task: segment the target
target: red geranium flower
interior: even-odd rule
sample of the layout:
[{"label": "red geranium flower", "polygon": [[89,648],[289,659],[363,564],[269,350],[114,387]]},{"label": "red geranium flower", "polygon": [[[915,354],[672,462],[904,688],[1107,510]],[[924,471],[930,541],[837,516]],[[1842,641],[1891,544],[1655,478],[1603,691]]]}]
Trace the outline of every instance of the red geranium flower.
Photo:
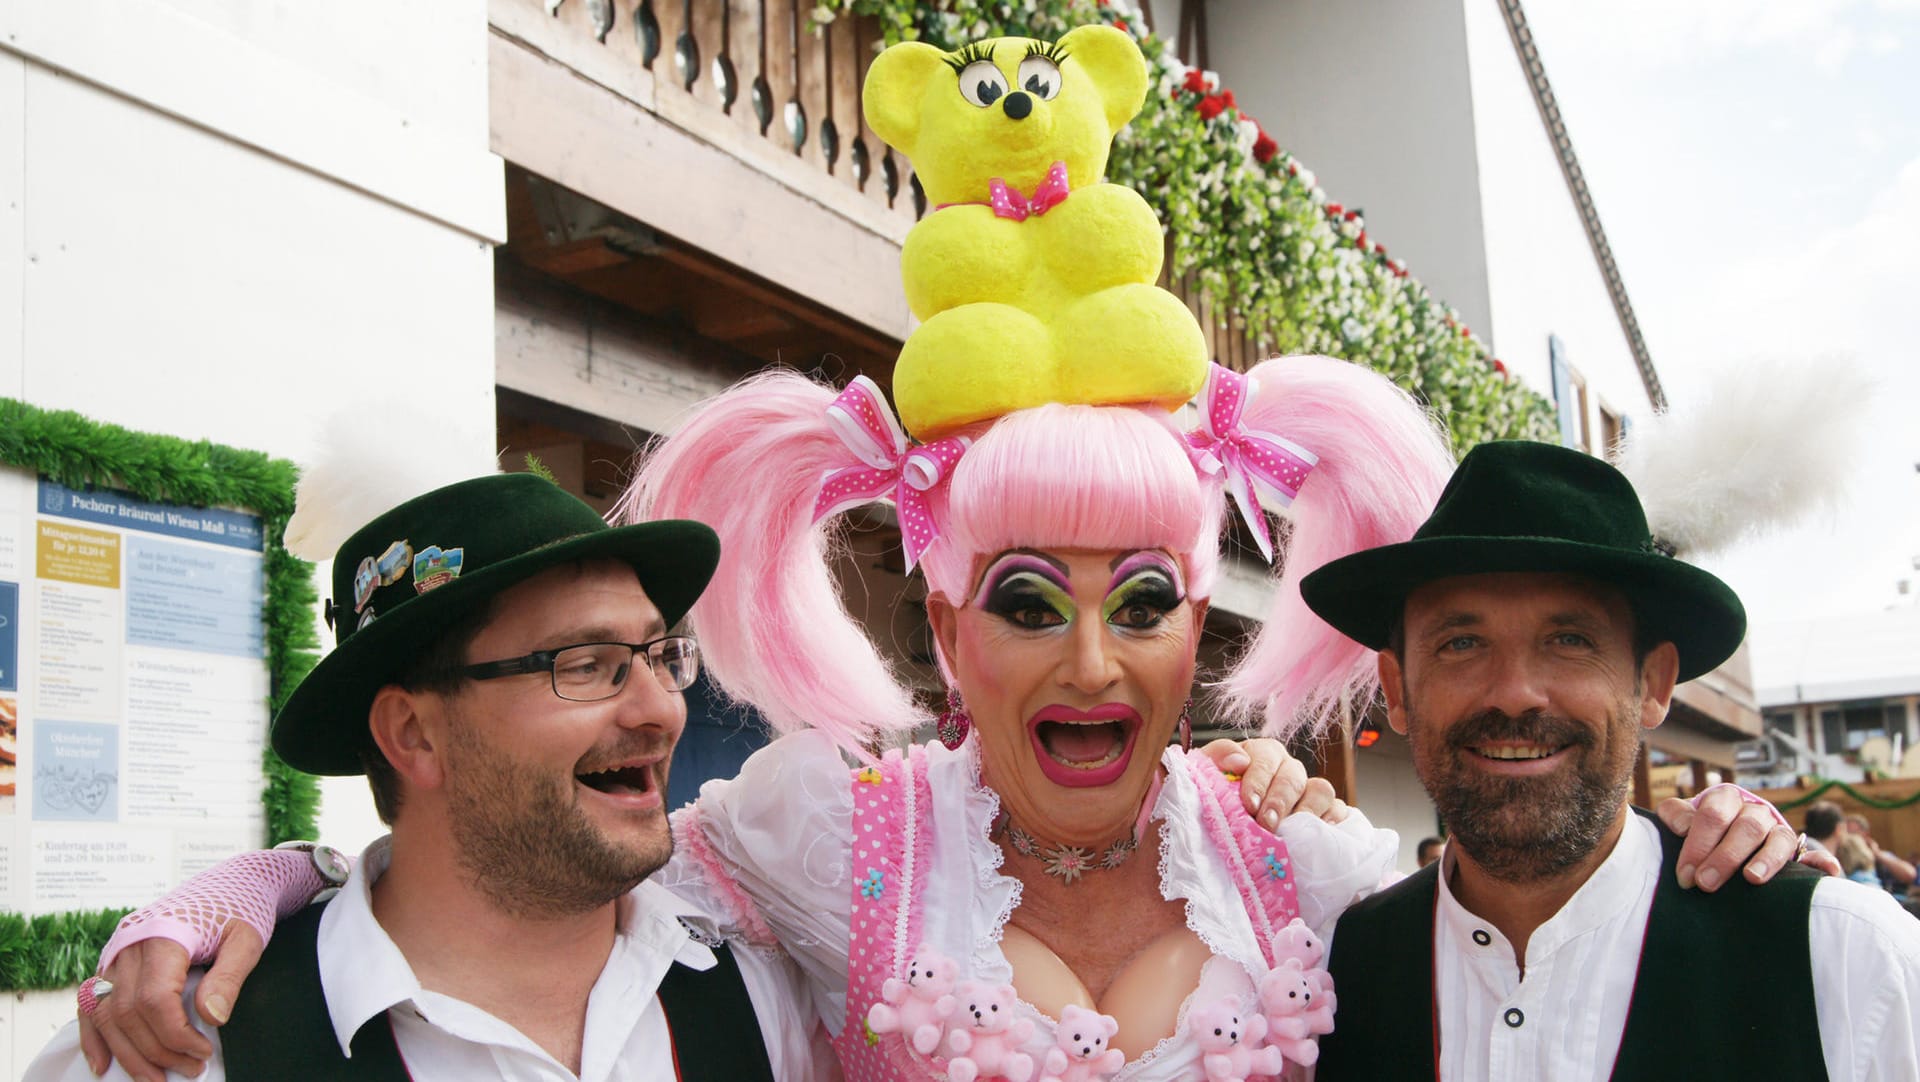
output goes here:
[{"label": "red geranium flower", "polygon": [[1277,153],[1279,149],[1277,142],[1269,135],[1262,130],[1259,135],[1252,149],[1252,153],[1256,161],[1262,164],[1269,162]]},{"label": "red geranium flower", "polygon": [[1188,72],[1185,77],[1184,83],[1185,89],[1193,93],[1206,94],[1211,88],[1203,71],[1196,69]]},{"label": "red geranium flower", "polygon": [[1129,27],[1127,23],[1124,19],[1114,19],[1112,25],[1116,28],[1124,32],[1128,31]]},{"label": "red geranium flower", "polygon": [[1225,95],[1209,95],[1202,98],[1196,107],[1203,119],[1209,121],[1219,116],[1230,103]]},{"label": "red geranium flower", "polygon": [[1325,205],[1325,212],[1330,215],[1337,217],[1344,214],[1344,209],[1342,205],[1338,203],[1329,203]]}]

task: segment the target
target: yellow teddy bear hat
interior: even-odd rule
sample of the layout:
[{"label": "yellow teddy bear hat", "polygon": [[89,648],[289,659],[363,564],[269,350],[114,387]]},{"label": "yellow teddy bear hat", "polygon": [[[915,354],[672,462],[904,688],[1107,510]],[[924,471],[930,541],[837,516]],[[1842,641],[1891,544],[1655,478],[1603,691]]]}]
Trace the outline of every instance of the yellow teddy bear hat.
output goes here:
[{"label": "yellow teddy bear hat", "polygon": [[1149,205],[1131,189],[1102,181],[1112,138],[1141,109],[1149,82],[1145,59],[1129,35],[1108,25],[1079,27],[1055,43],[1009,37],[976,42],[952,54],[922,43],[897,44],[877,57],[867,76],[862,101],[869,126],[908,158],[934,209],[910,232],[902,251],[902,276],[911,310],[922,322],[903,346],[893,377],[896,404],[906,429],[923,441],[1011,411],[1050,402],[1181,405],[1199,392],[1207,375],[1208,350],[1197,322],[1183,303],[1156,285],[1164,253],[1160,225]]}]

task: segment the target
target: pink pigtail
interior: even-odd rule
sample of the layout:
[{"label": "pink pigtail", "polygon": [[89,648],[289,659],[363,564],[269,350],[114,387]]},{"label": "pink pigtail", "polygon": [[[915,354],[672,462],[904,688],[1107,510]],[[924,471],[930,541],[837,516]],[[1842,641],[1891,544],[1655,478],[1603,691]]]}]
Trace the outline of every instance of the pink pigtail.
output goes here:
[{"label": "pink pigtail", "polygon": [[826,416],[836,392],[792,372],[776,370],[754,376],[701,405],[682,429],[649,447],[636,476],[611,515],[616,523],[666,518],[689,518],[711,525],[721,540],[721,557],[714,578],[689,616],[711,674],[728,695],[755,706],[780,732],[817,727],[858,757],[880,733],[909,730],[930,721],[844,606],[830,564],[831,524],[812,520],[823,476],[853,459]]},{"label": "pink pigtail", "polygon": [[1300,595],[1300,579],[1332,560],[1360,550],[1408,540],[1430,512],[1455,465],[1447,441],[1433,417],[1393,382],[1359,365],[1323,356],[1295,356],[1264,361],[1248,373],[1259,385],[1244,414],[1245,426],[1282,435],[1319,456],[1287,514],[1292,526],[1273,603],[1257,636],[1220,685],[1231,709],[1264,715],[1263,732],[1283,739],[1302,727],[1320,731],[1335,717],[1343,696],[1362,708],[1378,685],[1373,652],[1332,629],[1309,610]]}]

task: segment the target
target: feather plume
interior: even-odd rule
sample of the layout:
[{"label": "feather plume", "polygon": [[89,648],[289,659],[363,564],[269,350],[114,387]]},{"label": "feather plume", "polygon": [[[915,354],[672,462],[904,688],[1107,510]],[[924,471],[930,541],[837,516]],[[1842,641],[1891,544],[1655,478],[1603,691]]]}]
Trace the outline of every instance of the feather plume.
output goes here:
[{"label": "feather plume", "polygon": [[303,465],[296,491],[296,506],[285,530],[285,546],[293,554],[312,561],[332,560],[341,544],[372,519],[407,500],[455,482],[498,471],[496,457],[476,450],[488,446],[470,430],[461,431],[445,418],[426,415],[416,408],[372,404],[332,415],[325,423],[314,454]]},{"label": "feather plume", "polygon": [[1821,511],[1832,511],[1842,498],[1846,473],[1853,461],[1874,383],[1854,362],[1827,360],[1820,362],[1749,362],[1714,379],[1707,395],[1634,426],[1616,457],[1638,493],[1655,536],[1689,558],[1715,552],[1748,538],[1785,527]]}]

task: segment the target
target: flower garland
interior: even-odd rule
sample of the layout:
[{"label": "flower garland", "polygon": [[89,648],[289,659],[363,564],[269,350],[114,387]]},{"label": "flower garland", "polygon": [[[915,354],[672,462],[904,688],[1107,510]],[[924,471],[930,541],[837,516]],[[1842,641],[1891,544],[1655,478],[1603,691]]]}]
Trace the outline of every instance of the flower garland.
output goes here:
[{"label": "flower garland", "polygon": [[[16,400],[0,397],[0,465],[31,470],[67,486],[110,485],[149,501],[244,508],[260,515],[266,542],[263,558],[266,595],[263,609],[269,678],[269,713],[275,712],[316,661],[319,642],[312,618],[317,600],[310,564],[288,553],[280,542],[286,520],[293,510],[295,466],[285,460],[207,442],[134,432],[66,411],[48,411]],[[66,987],[92,973],[94,961],[123,910],[47,915],[30,918],[0,913],[0,991]],[[314,836],[319,798],[318,779],[287,766],[270,748],[265,751],[263,803],[269,844]]]},{"label": "flower garland", "polygon": [[1418,396],[1445,418],[1458,451],[1492,438],[1558,439],[1558,429],[1551,403],[1512,377],[1471,330],[1368,233],[1362,213],[1329,200],[1309,171],[1243,111],[1215,74],[1185,67],[1165,40],[1151,33],[1130,0],[822,0],[811,14],[816,26],[843,15],[877,18],[888,43],[921,39],[949,51],[975,39],[1007,35],[1054,39],[1076,26],[1103,20],[1131,34],[1148,57],[1154,85],[1139,116],[1115,138],[1107,179],[1133,187],[1153,206],[1172,242],[1172,275],[1195,274],[1217,317],[1235,316],[1281,353],[1324,353],[1367,364]]}]

